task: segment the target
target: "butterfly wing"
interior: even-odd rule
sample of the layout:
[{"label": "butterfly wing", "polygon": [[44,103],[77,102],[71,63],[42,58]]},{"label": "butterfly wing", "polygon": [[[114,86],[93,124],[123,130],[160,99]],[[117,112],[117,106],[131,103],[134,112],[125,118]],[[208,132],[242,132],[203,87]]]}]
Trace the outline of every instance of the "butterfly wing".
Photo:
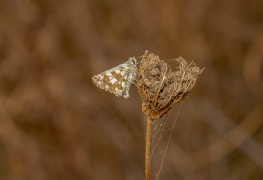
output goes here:
[{"label": "butterfly wing", "polygon": [[119,97],[120,96],[127,98],[129,97],[129,92],[130,84],[135,78],[137,74],[137,71],[134,62],[136,62],[136,58],[130,58],[127,62],[111,69],[94,76],[92,79],[95,84],[100,88],[110,92],[114,94]]},{"label": "butterfly wing", "polygon": [[95,84],[100,88],[110,92],[116,95],[117,96],[122,96],[126,86],[125,77],[126,75],[127,77],[127,69],[125,68],[125,64],[121,64],[121,65],[106,71],[94,76],[92,79]]}]

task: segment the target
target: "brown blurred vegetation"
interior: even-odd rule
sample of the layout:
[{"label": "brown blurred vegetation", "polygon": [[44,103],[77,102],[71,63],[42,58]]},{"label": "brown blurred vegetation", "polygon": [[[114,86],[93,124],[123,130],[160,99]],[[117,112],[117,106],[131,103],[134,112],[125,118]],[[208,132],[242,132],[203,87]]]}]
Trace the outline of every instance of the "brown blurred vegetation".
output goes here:
[{"label": "brown blurred vegetation", "polygon": [[[262,83],[263,41],[263,0],[241,0],[237,1],[217,0],[167,0],[163,1],[121,0],[76,0],[72,1],[52,0],[0,0],[0,180],[55,180],[59,179],[80,180],[114,180],[123,179],[127,180],[144,179],[144,156],[145,118],[141,111],[141,101],[135,86],[131,87],[130,99],[119,98],[96,87],[91,80],[92,76],[126,61],[131,56],[141,56],[146,49],[164,59],[169,59],[181,56],[189,61],[194,60],[197,65],[207,67],[189,96],[185,101],[179,114],[165,160],[160,179],[201,180],[220,180],[224,179],[235,180],[261,180],[263,176],[263,115]],[[169,118],[173,120],[180,105],[176,105]]]}]

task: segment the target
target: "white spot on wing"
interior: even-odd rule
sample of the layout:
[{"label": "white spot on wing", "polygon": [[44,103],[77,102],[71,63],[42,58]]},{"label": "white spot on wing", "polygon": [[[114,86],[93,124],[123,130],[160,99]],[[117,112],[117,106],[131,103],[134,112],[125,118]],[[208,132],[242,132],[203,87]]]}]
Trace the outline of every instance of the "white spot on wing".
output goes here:
[{"label": "white spot on wing", "polygon": [[110,81],[111,84],[115,84],[113,83],[117,82],[117,80],[118,79],[114,78]]},{"label": "white spot on wing", "polygon": [[112,76],[112,75],[110,72],[106,72],[107,77],[108,76]]},{"label": "white spot on wing", "polygon": [[120,72],[120,70],[118,69],[114,72],[117,74],[121,73]]},{"label": "white spot on wing", "polygon": [[102,77],[99,73],[99,75],[97,75],[100,80],[102,79]]},{"label": "white spot on wing", "polygon": [[125,85],[125,82],[122,82],[122,87],[126,86]]}]

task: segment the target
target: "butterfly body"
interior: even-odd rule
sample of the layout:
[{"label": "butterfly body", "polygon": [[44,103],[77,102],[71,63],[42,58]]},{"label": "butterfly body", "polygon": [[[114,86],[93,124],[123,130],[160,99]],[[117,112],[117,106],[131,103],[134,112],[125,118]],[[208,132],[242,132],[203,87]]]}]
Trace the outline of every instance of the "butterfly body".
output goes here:
[{"label": "butterfly body", "polygon": [[93,82],[100,88],[110,92],[114,94],[119,97],[120,96],[124,96],[122,97],[127,98],[129,97],[129,93],[130,85],[134,80],[137,76],[136,61],[137,60],[133,57],[126,62],[106,71],[92,77]]}]

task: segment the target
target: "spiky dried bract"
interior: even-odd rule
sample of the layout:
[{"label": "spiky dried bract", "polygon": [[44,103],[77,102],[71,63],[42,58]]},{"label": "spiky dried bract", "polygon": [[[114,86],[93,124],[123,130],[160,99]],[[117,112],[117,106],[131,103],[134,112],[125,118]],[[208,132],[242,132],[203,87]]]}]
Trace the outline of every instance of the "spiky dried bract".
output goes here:
[{"label": "spiky dried bract", "polygon": [[142,101],[142,110],[146,116],[152,119],[156,119],[161,117],[167,113],[172,106],[181,101],[185,98],[194,86],[199,75],[203,72],[204,68],[202,70],[198,67],[192,62],[189,64],[187,61],[180,57],[174,60],[170,60],[174,63],[176,63],[176,67],[175,71],[172,71],[170,66],[155,55],[146,51],[142,59],[139,64],[137,81],[137,85]]}]

